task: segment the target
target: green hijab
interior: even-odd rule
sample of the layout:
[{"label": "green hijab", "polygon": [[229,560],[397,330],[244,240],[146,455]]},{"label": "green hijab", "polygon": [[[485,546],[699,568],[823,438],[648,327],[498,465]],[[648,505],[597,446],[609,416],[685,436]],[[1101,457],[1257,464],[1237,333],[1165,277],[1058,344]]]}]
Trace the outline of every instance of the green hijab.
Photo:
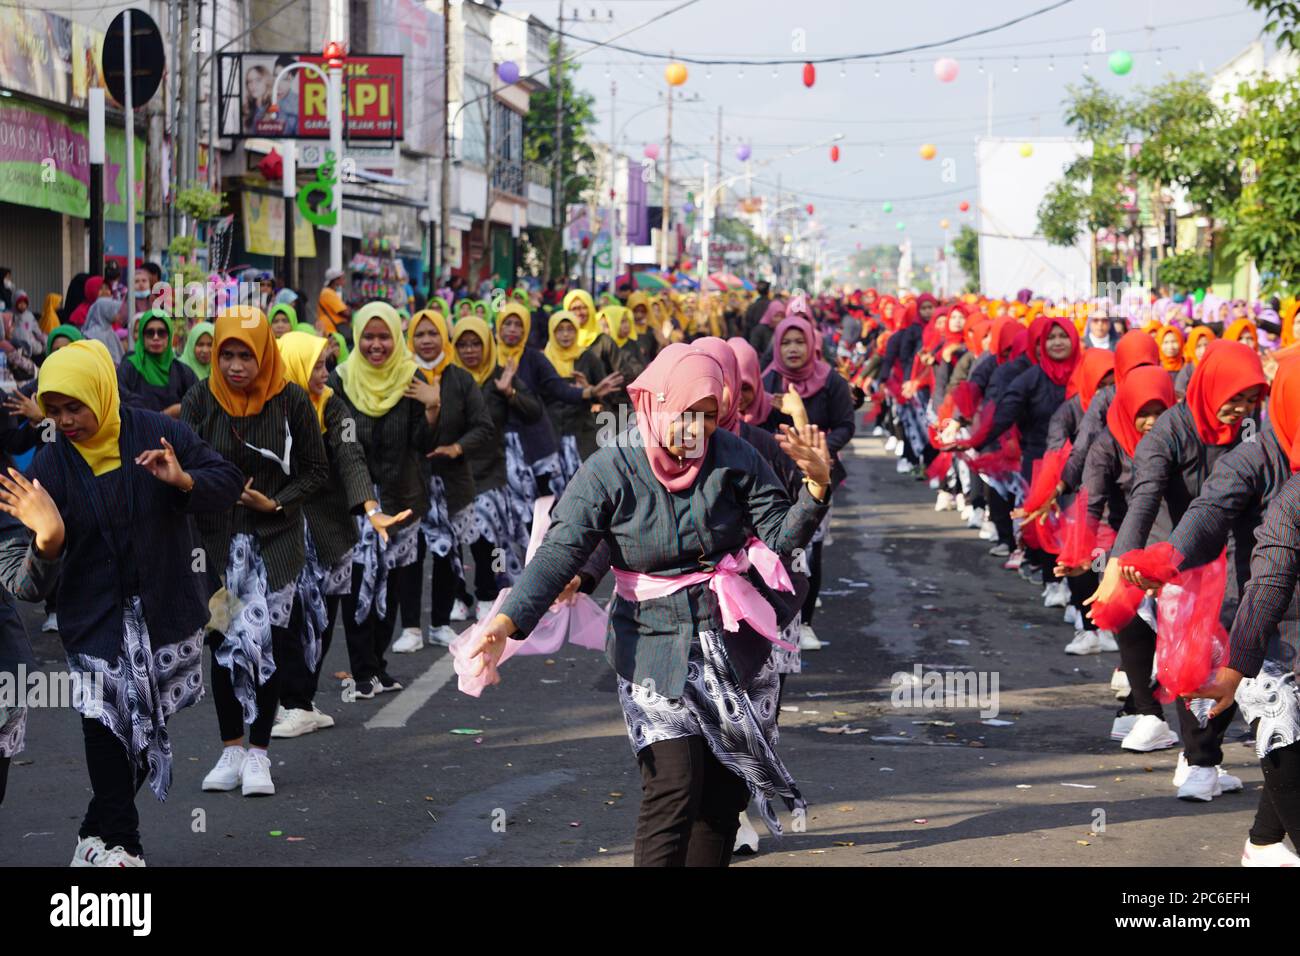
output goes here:
[{"label": "green hijab", "polygon": [[301,332],[314,336],[319,337],[319,333],[313,325],[300,322],[297,322],[293,324],[291,331]]},{"label": "green hijab", "polygon": [[336,363],[340,364],[348,358],[350,350],[342,333],[336,332],[331,334],[331,338],[338,343],[340,351]]},{"label": "green hijab", "polygon": [[[135,348],[126,358],[136,369],[148,384],[158,387],[166,386],[169,380],[170,369],[175,357],[172,345],[174,331],[171,318],[163,310],[153,309],[141,314],[137,320]],[[161,354],[154,355],[146,349],[143,334],[145,326],[155,320],[162,322],[166,327],[167,333],[165,349]]]},{"label": "green hijab", "polygon": [[277,315],[283,313],[290,321],[291,329],[298,324],[298,319],[296,311],[292,306],[287,303],[279,303],[272,306],[267,314],[267,318],[268,324],[272,323]]},{"label": "green hijab", "polygon": [[57,326],[51,331],[47,337],[46,350],[47,355],[52,354],[54,350],[53,346],[54,340],[61,337],[66,338],[71,342],[83,340],[84,336],[78,327],[68,324],[62,324]]},{"label": "green hijab", "polygon": [[200,363],[196,356],[195,351],[198,340],[205,334],[209,335],[215,343],[215,333],[214,322],[203,321],[195,324],[188,334],[180,361],[191,369],[200,381],[207,381],[211,371],[211,365]]}]

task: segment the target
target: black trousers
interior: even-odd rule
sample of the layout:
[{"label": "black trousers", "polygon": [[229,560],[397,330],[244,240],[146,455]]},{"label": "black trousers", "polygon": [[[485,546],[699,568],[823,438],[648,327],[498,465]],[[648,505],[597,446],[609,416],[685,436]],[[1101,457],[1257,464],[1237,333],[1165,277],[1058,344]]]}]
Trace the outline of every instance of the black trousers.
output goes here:
[{"label": "black trousers", "polygon": [[[442,557],[432,554],[430,581],[430,627],[435,628],[449,625],[451,612],[459,589],[462,585],[454,570],[451,553]],[[420,628],[421,574],[414,574],[403,587],[401,606],[401,624],[403,628]],[[417,563],[422,569],[428,552],[427,546],[421,536]]]},{"label": "black trousers", "polygon": [[1254,823],[1250,831],[1250,841],[1258,847],[1282,842],[1285,836],[1290,836],[1293,844],[1300,848],[1300,743],[1273,750],[1261,760],[1264,782]]},{"label": "black trousers", "polygon": [[1156,635],[1143,619],[1135,616],[1133,620],[1116,634],[1116,640],[1119,647],[1122,668],[1127,676],[1131,689],[1130,701],[1126,703],[1125,712],[1133,714],[1164,717],[1162,706],[1155,700],[1153,692],[1152,669],[1155,653]]},{"label": "black trousers", "polygon": [[1010,548],[1015,549],[1015,537],[1011,514],[1012,509],[1010,501],[990,486],[987,491],[988,517],[993,522],[996,529],[999,543],[1005,544]]},{"label": "black trousers", "polygon": [[7,781],[11,762],[11,758],[6,756],[0,756],[0,805],[2,807],[7,786]]},{"label": "black trousers", "polygon": [[479,602],[490,604],[496,599],[500,589],[493,566],[496,547],[484,537],[471,544],[470,548],[474,563],[475,596]]},{"label": "black trousers", "polygon": [[[420,629],[422,589],[420,574],[403,576],[400,600],[400,622],[402,629]],[[422,534],[419,535],[417,565],[422,568],[426,556],[427,548]]]},{"label": "black trousers", "polygon": [[[277,706],[280,702],[281,685],[284,680],[301,683],[307,674],[301,646],[302,616],[301,601],[295,597],[287,627],[271,627],[272,652],[276,667],[269,680],[257,687],[256,697],[257,717],[248,728],[248,741],[251,746],[266,749],[269,744]],[[211,653],[211,681],[220,734],[223,742],[243,738],[245,729],[242,707],[236,695],[230,671],[217,662],[216,653],[222,637],[219,632],[210,632],[207,640]]]},{"label": "black trousers", "polygon": [[822,554],[823,542],[818,542],[807,548],[809,573],[809,590],[801,610],[801,622],[806,625],[811,625],[816,608],[816,602],[820,589],[822,574]]},{"label": "black trousers", "polygon": [[1080,618],[1084,623],[1084,630],[1093,629],[1087,618],[1088,607],[1083,602],[1094,593],[1098,585],[1098,575],[1093,571],[1089,570],[1079,575],[1065,578],[1070,592],[1070,604],[1080,613]]},{"label": "black trousers", "polygon": [[135,796],[147,778],[147,762],[133,760],[122,743],[99,721],[82,717],[82,725],[87,765],[93,794],[79,831],[79,838],[99,836],[107,848],[120,847],[137,856],[142,856],[139,829],[139,816],[135,804]]},{"label": "black trousers", "polygon": [[741,779],[724,767],[713,755],[703,737],[691,736],[651,744],[637,753],[642,780],[642,799],[636,828],[634,865],[645,867],[724,867],[729,864],[739,823],[739,814],[749,803],[749,790]]},{"label": "black trousers", "polygon": [[369,614],[360,625],[355,620],[363,569],[360,565],[354,565],[351,590],[342,600],[343,625],[347,642],[351,671],[354,679],[360,684],[386,672],[385,654],[391,641],[394,627],[399,615],[401,598],[408,577],[420,575],[420,564],[414,563],[404,568],[394,569],[388,573],[386,585],[386,602],[387,614],[381,617],[373,603]]}]

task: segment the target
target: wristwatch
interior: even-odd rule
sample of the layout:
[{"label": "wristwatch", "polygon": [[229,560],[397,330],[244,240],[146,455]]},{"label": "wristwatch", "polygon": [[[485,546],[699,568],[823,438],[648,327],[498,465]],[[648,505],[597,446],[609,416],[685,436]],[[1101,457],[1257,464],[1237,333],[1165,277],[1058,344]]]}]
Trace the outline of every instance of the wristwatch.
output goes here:
[{"label": "wristwatch", "polygon": [[374,507],[366,512],[366,517],[370,518],[378,514],[382,513],[382,508],[378,506]]}]

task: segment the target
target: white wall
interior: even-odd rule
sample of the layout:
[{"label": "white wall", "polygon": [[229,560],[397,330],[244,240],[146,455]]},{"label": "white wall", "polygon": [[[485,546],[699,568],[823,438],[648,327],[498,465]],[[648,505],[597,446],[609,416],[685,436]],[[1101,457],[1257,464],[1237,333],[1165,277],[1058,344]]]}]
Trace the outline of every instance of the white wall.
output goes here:
[{"label": "white wall", "polygon": [[[1090,296],[1092,271],[1090,243],[1083,231],[1076,246],[1068,248],[1052,246],[1037,232],[1037,210],[1050,185],[1060,178],[1068,163],[1091,148],[1090,144],[1060,138],[1035,140],[981,138],[977,144],[980,275],[981,293],[990,296],[1012,296],[1022,287],[1053,299]],[[1024,158],[1019,150],[1024,142],[1032,146],[1032,155]]]}]

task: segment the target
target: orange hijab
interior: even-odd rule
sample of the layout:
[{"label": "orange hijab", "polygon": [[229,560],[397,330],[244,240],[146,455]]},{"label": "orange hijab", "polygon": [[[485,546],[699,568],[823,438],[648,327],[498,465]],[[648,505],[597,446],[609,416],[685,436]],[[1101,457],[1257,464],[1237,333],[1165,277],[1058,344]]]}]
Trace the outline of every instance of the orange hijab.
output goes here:
[{"label": "orange hijab", "polygon": [[[1179,326],[1171,324],[1166,324],[1157,332],[1156,339],[1160,354],[1160,361],[1163,368],[1170,373],[1179,371],[1185,363],[1184,352],[1186,337]],[[1169,334],[1175,335],[1178,341],[1178,350],[1173,357],[1165,355],[1163,343]]]},{"label": "orange hijab", "polygon": [[1228,341],[1239,342],[1244,334],[1249,331],[1258,343],[1258,331],[1256,325],[1252,320],[1243,318],[1232,322],[1225,331],[1224,339]]},{"label": "orange hijab", "polygon": [[[241,418],[259,415],[268,400],[283,391],[286,385],[284,363],[269,323],[260,309],[241,305],[229,309],[215,319],[212,352],[213,372],[206,381],[213,395],[225,411],[233,417]],[[222,343],[233,338],[247,345],[258,361],[258,373],[245,391],[235,391],[228,386],[224,377],[216,366]]]},{"label": "orange hijab", "polygon": [[1217,339],[1212,329],[1202,325],[1196,327],[1188,334],[1183,353],[1186,362],[1196,363],[1196,349],[1202,339],[1207,339],[1212,342]]}]

